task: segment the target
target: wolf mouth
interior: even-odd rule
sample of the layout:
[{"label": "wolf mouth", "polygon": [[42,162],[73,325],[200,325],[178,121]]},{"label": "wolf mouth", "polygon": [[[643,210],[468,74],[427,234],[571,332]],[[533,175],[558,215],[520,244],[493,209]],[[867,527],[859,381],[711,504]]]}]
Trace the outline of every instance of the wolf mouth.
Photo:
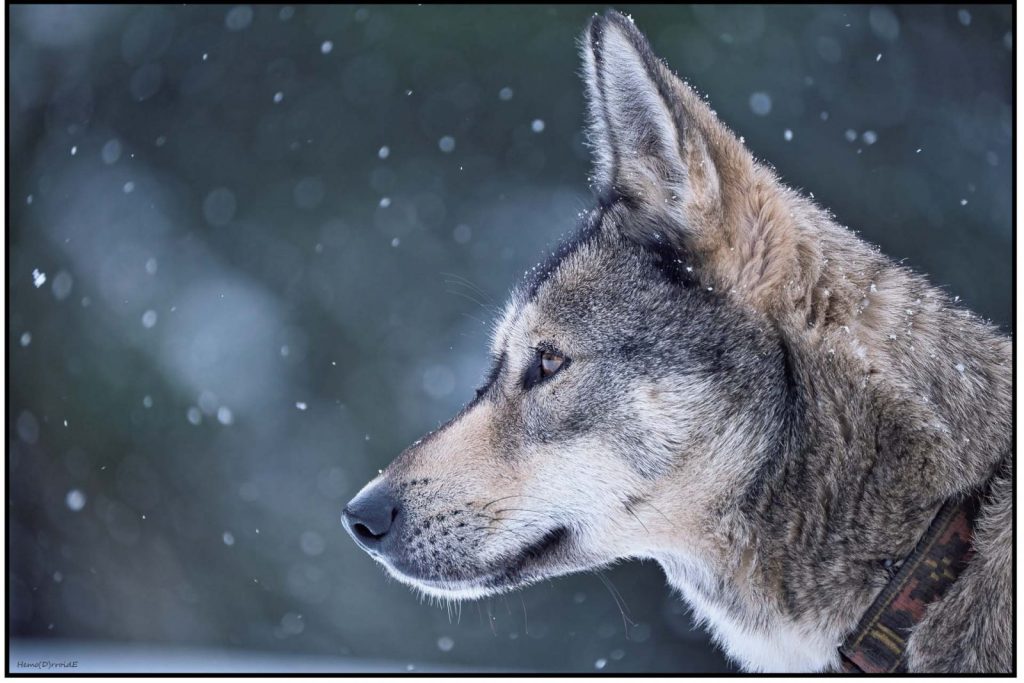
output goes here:
[{"label": "wolf mouth", "polygon": [[475,575],[456,577],[422,577],[399,569],[388,562],[384,562],[391,573],[401,580],[429,593],[442,594],[448,597],[479,597],[520,587],[542,578],[571,571],[568,566],[563,567],[557,560],[558,552],[565,547],[570,536],[569,529],[563,525],[552,529],[535,541],[513,553],[495,561]]},{"label": "wolf mouth", "polygon": [[488,580],[488,584],[497,587],[507,584],[515,584],[526,570],[553,555],[557,549],[564,545],[568,539],[569,531],[566,526],[559,526],[549,531],[536,541],[522,549],[505,563],[505,566]]}]

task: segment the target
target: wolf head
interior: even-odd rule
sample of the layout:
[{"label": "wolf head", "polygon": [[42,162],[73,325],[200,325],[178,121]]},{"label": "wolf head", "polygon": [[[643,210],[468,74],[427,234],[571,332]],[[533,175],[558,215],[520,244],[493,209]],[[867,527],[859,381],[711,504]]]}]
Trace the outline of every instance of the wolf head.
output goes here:
[{"label": "wolf head", "polygon": [[577,235],[524,281],[511,297],[493,334],[491,372],[475,399],[448,423],[410,447],[348,504],[342,518],[353,538],[397,578],[429,594],[447,597],[475,597],[630,557],[662,557],[682,550],[696,561],[714,556],[723,527],[777,448],[793,402],[787,353],[776,328],[780,318],[813,318],[819,297],[809,293],[820,263],[821,236],[807,228],[819,211],[788,190],[757,162],[701,98],[653,55],[645,38],[624,15],[610,13],[592,19],[582,39],[590,143],[594,149],[596,207],[585,217]]}]

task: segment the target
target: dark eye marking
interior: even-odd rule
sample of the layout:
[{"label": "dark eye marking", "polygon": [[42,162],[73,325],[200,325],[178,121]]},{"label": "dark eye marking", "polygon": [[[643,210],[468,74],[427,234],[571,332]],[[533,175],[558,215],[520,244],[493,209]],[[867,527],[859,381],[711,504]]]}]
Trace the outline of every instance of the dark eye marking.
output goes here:
[{"label": "dark eye marking", "polygon": [[505,364],[506,354],[503,352],[496,362],[492,365],[484,384],[480,387],[476,389],[476,399],[480,399],[497,380],[501,373]]},{"label": "dark eye marking", "polygon": [[549,345],[543,345],[533,349],[535,353],[533,360],[523,375],[523,389],[528,390],[550,378],[569,365],[571,361],[561,352]]}]

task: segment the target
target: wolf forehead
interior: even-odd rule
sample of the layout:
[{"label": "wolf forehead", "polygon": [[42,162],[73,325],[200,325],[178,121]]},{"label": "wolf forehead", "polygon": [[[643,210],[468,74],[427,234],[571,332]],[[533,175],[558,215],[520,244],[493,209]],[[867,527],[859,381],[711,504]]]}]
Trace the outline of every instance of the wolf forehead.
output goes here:
[{"label": "wolf forehead", "polygon": [[[600,328],[580,329],[581,323],[592,322],[604,312],[615,316],[614,326],[620,334],[628,329],[631,322],[653,325],[681,315],[697,315],[695,299],[704,299],[707,304],[719,298],[713,287],[700,287],[700,264],[683,249],[661,238],[655,229],[648,238],[632,225],[638,221],[627,199],[610,190],[599,194],[595,207],[583,215],[576,229],[540,262],[528,271],[514,288],[492,331],[491,347],[497,359],[510,341],[512,332],[521,326],[526,310],[533,312],[529,322],[543,323],[547,329],[535,331],[540,334],[558,331],[585,337],[604,331]],[[653,320],[646,316],[659,310],[665,317]]]},{"label": "wolf forehead", "polygon": [[647,219],[642,212],[638,212],[634,200],[619,193],[612,184],[598,190],[594,207],[582,216],[580,223],[568,239],[563,239],[556,249],[536,266],[525,273],[525,277],[515,291],[516,295],[527,300],[533,300],[542,285],[546,283],[565,260],[575,254],[584,246],[593,246],[602,236],[613,237],[604,244],[614,251],[630,243],[634,246],[644,247],[662,273],[671,282],[689,287],[697,284],[696,264],[684,246],[669,240],[667,231],[663,234],[655,227],[651,230]]},{"label": "wolf forehead", "polygon": [[[513,293],[492,332],[492,371],[483,388],[487,390],[504,369],[522,367],[536,350],[552,346],[572,359],[584,358],[591,367],[603,373],[590,402],[615,390],[620,394],[636,385],[684,375],[710,378],[716,384],[739,369],[756,370],[761,378],[773,378],[784,351],[775,328],[716,288],[700,284],[697,263],[680,250],[632,238],[625,229],[631,216],[627,207],[615,203],[598,206],[585,217],[576,233],[524,278]],[[625,362],[632,366],[628,374],[618,372]],[[643,363],[643,357],[657,358],[657,363]],[[746,378],[732,380],[744,384]]]}]

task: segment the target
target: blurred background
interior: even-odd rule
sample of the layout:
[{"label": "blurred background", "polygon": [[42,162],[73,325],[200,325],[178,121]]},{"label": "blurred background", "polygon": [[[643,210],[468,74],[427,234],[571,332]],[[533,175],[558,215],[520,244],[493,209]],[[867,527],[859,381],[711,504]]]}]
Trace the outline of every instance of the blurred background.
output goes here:
[{"label": "blurred background", "polygon": [[[8,626],[16,654],[76,652],[82,668],[143,670],[198,668],[438,670],[451,668],[604,672],[727,671],[729,666],[669,591],[656,564],[629,563],[604,572],[622,600],[596,574],[562,578],[501,598],[463,605],[460,616],[421,602],[356,548],[337,521],[343,504],[405,446],[455,413],[484,374],[489,323],[510,287],[574,222],[590,199],[576,40],[589,15],[605,6],[33,6],[10,6],[8,169]],[[791,183],[833,210],[837,218],[1011,333],[1012,26],[1010,6],[636,6],[629,11],[667,62],[708,97],[723,119]]]}]

